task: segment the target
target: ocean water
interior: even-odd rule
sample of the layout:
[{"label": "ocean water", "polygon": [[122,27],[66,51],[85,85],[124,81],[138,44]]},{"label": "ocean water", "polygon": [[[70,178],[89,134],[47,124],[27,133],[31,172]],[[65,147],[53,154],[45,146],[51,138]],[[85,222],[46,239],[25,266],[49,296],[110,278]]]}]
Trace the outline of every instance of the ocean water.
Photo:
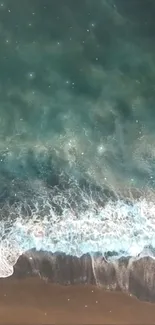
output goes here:
[{"label": "ocean water", "polygon": [[22,253],[32,248],[55,252],[60,251],[78,256],[88,252],[92,254],[99,252],[106,256],[109,251],[114,259],[124,256],[136,257],[143,252],[150,254],[149,246],[155,248],[155,96],[155,47],[154,43],[155,29],[155,0],[96,0],[73,1],[69,0],[29,0],[22,2],[18,0],[1,0],[0,5],[0,276],[4,277],[10,275],[13,271],[12,267]]}]

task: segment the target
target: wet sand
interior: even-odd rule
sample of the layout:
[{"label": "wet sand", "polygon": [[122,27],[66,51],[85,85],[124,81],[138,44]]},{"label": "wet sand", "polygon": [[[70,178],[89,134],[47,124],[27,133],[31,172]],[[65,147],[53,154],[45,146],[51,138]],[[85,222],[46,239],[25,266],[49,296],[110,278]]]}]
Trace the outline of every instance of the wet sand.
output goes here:
[{"label": "wet sand", "polygon": [[88,254],[85,254],[80,257],[65,254],[62,252],[57,252],[55,253],[43,251],[38,251],[31,249],[20,256],[17,262],[12,269],[14,279],[23,279],[29,277],[34,277],[38,275],[43,279],[46,279],[53,284],[66,285],[94,285],[105,290],[118,291],[133,295],[143,301],[155,302],[155,259],[148,256],[143,256],[139,258],[128,257],[124,257],[110,261],[106,260],[102,254],[96,253],[93,257]]},{"label": "wet sand", "polygon": [[139,301],[138,299],[118,292],[107,292],[94,286],[89,285],[67,286],[55,285],[39,278],[30,278],[17,280],[13,278],[0,279],[0,324],[33,324],[105,324],[151,324],[155,323],[155,304],[146,302]]}]

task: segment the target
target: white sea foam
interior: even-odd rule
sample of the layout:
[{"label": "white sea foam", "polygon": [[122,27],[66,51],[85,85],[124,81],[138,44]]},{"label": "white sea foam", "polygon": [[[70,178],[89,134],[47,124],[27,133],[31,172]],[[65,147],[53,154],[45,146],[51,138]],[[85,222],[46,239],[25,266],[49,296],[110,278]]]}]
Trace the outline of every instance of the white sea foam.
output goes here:
[{"label": "white sea foam", "polygon": [[[155,245],[155,206],[152,202],[143,201],[136,202],[133,206],[128,205],[121,201],[107,203],[105,207],[100,209],[94,215],[94,211],[90,210],[84,211],[77,217],[69,209],[65,211],[62,216],[55,216],[56,221],[54,220],[47,221],[46,218],[39,222],[33,224],[33,220],[24,222],[19,219],[16,221],[12,229],[12,235],[22,249],[25,250],[32,248],[54,251],[63,251],[68,254],[81,255],[87,252],[101,251],[103,254],[107,251],[114,251],[116,252],[123,251],[127,254],[135,256],[141,252],[146,245]],[[42,229],[42,235],[38,237],[35,232],[37,225]]]}]

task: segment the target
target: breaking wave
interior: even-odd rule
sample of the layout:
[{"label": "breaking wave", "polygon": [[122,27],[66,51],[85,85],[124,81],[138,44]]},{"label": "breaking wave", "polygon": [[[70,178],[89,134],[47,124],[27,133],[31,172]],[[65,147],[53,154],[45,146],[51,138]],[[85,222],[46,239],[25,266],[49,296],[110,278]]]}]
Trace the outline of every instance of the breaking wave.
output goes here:
[{"label": "breaking wave", "polygon": [[60,189],[56,186],[52,189],[43,187],[41,183],[37,182],[35,186],[39,188],[36,198],[30,195],[29,199],[25,198],[20,203],[18,200],[12,204],[10,203],[1,207],[1,216],[3,216],[0,225],[0,236],[1,240],[0,247],[0,277],[7,277],[13,273],[13,267],[20,255],[27,251],[35,248],[37,251],[56,252],[62,252],[70,255],[79,257],[88,252],[92,257],[96,252],[100,252],[107,259],[111,260],[116,260],[123,256],[126,257],[130,256],[136,257],[144,255],[154,257],[150,247],[155,248],[155,212],[154,193],[147,195],[138,195],[134,197],[131,190],[129,197],[109,197],[106,192],[94,191],[93,193],[90,189],[80,189],[80,187],[74,184],[70,185],[68,189]]}]

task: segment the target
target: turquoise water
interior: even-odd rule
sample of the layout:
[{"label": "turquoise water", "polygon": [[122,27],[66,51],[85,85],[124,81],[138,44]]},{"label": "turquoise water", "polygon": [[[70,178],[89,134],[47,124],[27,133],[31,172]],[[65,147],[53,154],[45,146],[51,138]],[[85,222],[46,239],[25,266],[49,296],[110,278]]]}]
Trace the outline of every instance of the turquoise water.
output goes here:
[{"label": "turquoise water", "polygon": [[16,257],[26,250],[33,247],[53,251],[62,250],[67,253],[78,255],[88,252],[100,251],[104,253],[113,250],[114,256],[127,255],[137,256],[146,246],[154,246],[154,213],[155,209],[154,201],[155,115],[155,47],[154,43],[155,29],[154,15],[155,11],[155,0],[142,1],[104,0],[75,1],[67,0],[28,0],[24,2],[14,0],[0,1],[0,209],[1,254],[6,256],[13,244]]}]

